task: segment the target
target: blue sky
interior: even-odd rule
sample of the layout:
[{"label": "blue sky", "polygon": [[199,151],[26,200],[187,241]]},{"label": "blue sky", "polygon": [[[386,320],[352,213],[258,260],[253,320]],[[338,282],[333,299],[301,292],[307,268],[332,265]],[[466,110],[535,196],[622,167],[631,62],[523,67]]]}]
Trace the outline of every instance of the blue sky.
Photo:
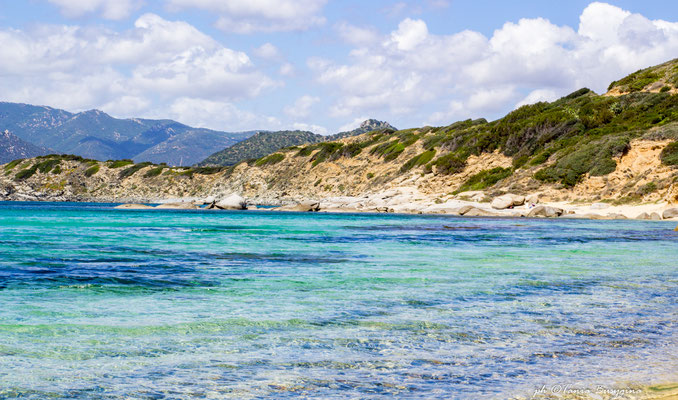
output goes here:
[{"label": "blue sky", "polygon": [[229,131],[264,129],[306,129],[325,134],[353,128],[366,118],[385,120],[400,128],[428,125],[446,125],[460,119],[484,117],[492,120],[522,104],[554,99],[586,85],[601,94],[610,82],[636,70],[678,57],[678,5],[673,1],[498,1],[424,0],[420,1],[240,0],[0,0],[0,100],[46,105],[76,111],[98,108],[118,117],[172,118],[188,124]]}]

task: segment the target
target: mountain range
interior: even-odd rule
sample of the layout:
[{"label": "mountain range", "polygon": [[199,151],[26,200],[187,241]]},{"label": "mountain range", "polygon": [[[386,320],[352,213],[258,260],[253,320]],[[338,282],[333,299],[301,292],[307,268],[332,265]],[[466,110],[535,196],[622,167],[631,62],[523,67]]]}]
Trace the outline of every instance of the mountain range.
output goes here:
[{"label": "mountain range", "polygon": [[219,149],[225,148],[254,134],[256,132],[225,132],[187,126],[172,120],[128,119],[118,119],[98,110],[75,113],[49,107],[14,103],[0,102],[0,130],[7,130],[22,140],[37,147],[43,147],[51,152],[73,154],[88,158],[100,160],[115,159],[129,159],[176,165],[192,165],[202,160]]},{"label": "mountain range", "polygon": [[6,163],[13,160],[21,158],[29,158],[49,154],[48,150],[44,148],[36,146],[21,139],[7,130],[0,132],[0,163]]},{"label": "mountain range", "polygon": [[337,140],[358,135],[372,131],[379,130],[387,130],[396,131],[397,129],[392,126],[387,122],[379,121],[374,119],[370,119],[365,121],[357,128],[351,131],[341,132],[333,135],[325,136],[306,131],[282,131],[276,132],[264,131],[258,132],[254,135],[225,149],[211,155],[199,164],[202,166],[230,166],[246,160],[260,158],[283,148],[305,144],[311,144]]}]

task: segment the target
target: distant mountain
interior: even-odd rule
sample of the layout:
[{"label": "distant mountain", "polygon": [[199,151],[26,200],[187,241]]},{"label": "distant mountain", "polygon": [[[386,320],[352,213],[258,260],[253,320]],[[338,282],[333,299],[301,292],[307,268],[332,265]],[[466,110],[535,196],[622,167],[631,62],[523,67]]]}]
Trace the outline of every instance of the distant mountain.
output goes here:
[{"label": "distant mountain", "polygon": [[6,163],[16,159],[29,158],[44,155],[51,153],[47,149],[30,144],[9,132],[6,129],[4,132],[0,132],[0,164]]},{"label": "distant mountain", "polygon": [[218,152],[211,155],[199,164],[203,166],[211,165],[224,166],[234,165],[242,161],[250,159],[257,159],[272,153],[282,148],[304,144],[337,140],[343,138],[355,136],[375,130],[384,129],[397,130],[387,122],[371,119],[363,122],[357,129],[328,136],[319,135],[306,131],[280,131],[276,132],[264,131],[259,132],[247,139],[232,145]]},{"label": "distant mountain", "polygon": [[208,156],[218,149],[231,145],[247,138],[256,132],[231,133],[191,127],[171,120],[127,119],[118,119],[96,109],[75,114],[62,110],[41,106],[0,102],[0,129],[7,129],[23,140],[34,145],[52,148],[58,152],[78,155],[83,157],[101,160],[130,158],[139,161],[165,162],[174,165],[192,165]]}]

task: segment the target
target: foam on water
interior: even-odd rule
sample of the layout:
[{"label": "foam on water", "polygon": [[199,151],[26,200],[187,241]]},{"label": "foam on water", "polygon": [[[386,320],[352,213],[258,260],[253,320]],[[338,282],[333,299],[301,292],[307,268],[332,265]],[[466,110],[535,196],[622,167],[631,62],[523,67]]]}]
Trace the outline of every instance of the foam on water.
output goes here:
[{"label": "foam on water", "polygon": [[284,214],[268,212],[114,211],[111,205],[73,204],[0,203],[0,398],[141,399],[291,397],[342,398],[479,398],[500,398],[528,394],[545,384],[616,385],[631,382],[643,384],[678,379],[678,263],[678,236],[671,223],[634,221],[467,219],[437,216]]}]

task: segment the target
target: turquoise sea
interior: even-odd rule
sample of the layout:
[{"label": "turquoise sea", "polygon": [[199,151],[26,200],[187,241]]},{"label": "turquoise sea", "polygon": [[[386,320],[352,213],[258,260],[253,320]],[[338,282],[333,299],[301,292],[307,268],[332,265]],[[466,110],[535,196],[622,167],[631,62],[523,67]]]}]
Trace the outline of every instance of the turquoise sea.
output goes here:
[{"label": "turquoise sea", "polygon": [[467,219],[444,216],[340,215],[266,212],[148,211],[114,210],[112,204],[0,203],[0,399],[56,399],[387,398],[458,398],[462,399],[528,397],[542,385],[610,386],[678,381],[678,233],[670,222],[500,219]]}]

